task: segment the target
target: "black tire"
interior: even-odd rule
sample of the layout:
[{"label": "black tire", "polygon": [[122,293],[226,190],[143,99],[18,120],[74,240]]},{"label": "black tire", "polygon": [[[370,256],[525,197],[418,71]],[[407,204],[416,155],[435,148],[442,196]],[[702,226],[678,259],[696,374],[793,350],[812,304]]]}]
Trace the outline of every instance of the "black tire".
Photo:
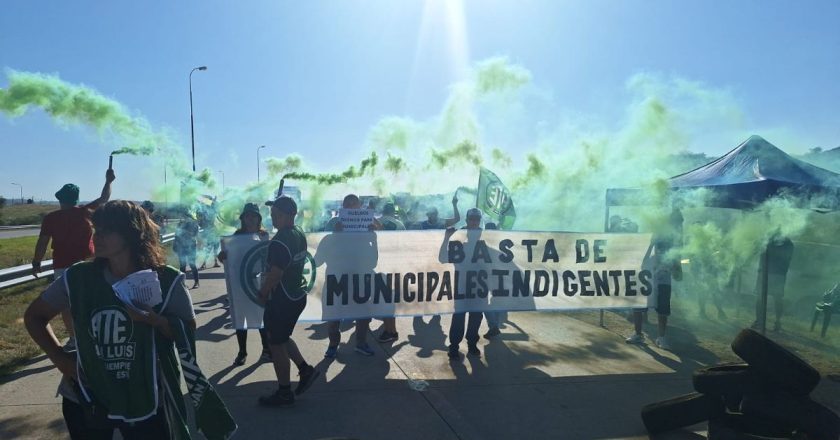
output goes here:
[{"label": "black tire", "polygon": [[742,413],[748,416],[763,419],[774,420],[787,426],[795,427],[797,431],[806,433],[812,440],[837,440],[840,436],[840,417],[830,409],[805,397],[777,393],[775,394],[751,395],[745,396],[742,402]]},{"label": "black tire", "polygon": [[759,376],[745,363],[728,363],[704,368],[696,370],[693,374],[693,384],[695,391],[709,395],[728,396],[741,396],[760,392],[763,388],[763,382]]},{"label": "black tire", "polygon": [[[795,430],[795,426],[787,425],[777,420],[765,419],[750,416],[742,414],[728,413],[709,421],[709,439],[714,438],[713,434],[719,436],[723,439],[730,437],[735,438],[757,438],[788,439],[792,437]],[[729,430],[741,436],[732,436]]]},{"label": "black tire", "polygon": [[794,395],[801,396],[806,396],[814,389],[820,380],[820,375],[818,371],[796,355],[757,332],[750,329],[744,329],[737,336],[731,345],[733,351],[753,368],[756,373],[774,385]]},{"label": "black tire", "polygon": [[691,393],[648,405],[642,408],[641,414],[643,422],[647,430],[652,435],[696,424],[721,415],[724,410],[723,401],[720,397],[708,396],[698,393]]}]

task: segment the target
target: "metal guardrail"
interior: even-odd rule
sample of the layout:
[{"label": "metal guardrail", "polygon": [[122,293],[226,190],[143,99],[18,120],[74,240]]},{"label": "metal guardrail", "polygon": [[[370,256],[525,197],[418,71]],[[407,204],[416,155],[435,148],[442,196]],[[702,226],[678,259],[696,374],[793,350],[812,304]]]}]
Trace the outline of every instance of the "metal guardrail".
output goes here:
[{"label": "metal guardrail", "polygon": [[[53,260],[47,260],[42,262],[41,269],[37,278],[31,274],[32,266],[28,265],[15,266],[10,268],[0,269],[0,290],[10,287],[22,284],[53,275]],[[175,233],[161,235],[161,243],[165,244],[174,241]]]}]

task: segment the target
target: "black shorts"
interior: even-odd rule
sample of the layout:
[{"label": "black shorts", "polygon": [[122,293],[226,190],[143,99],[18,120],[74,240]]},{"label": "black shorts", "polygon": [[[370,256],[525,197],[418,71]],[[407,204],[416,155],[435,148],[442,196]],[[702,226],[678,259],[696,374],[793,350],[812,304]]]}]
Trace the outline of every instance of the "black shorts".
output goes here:
[{"label": "black shorts", "polygon": [[669,316],[671,313],[671,294],[672,286],[669,284],[657,284],[658,291],[657,302],[656,310],[659,315]]},{"label": "black shorts", "polygon": [[[656,287],[658,291],[657,299],[657,303],[655,307],[657,314],[666,316],[670,316],[671,312],[671,294],[672,286],[669,284],[658,284]],[[638,312],[644,312],[648,310],[647,308],[633,309]]]},{"label": "black shorts", "polygon": [[295,326],[306,305],[306,297],[296,301],[288,300],[285,296],[281,296],[281,299],[273,299],[268,301],[264,310],[264,315],[263,319],[265,327],[268,332],[269,343],[272,345],[279,345],[288,342]]}]

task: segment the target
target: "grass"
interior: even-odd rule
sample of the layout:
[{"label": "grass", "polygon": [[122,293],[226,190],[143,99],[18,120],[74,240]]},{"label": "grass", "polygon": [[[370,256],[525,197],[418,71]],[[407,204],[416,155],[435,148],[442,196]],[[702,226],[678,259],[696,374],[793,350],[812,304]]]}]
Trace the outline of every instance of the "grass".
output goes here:
[{"label": "grass", "polygon": [[[6,268],[26,264],[32,261],[35,247],[39,236],[30,236],[28,237],[20,237],[0,239],[0,268]],[[52,259],[52,251],[48,247],[44,260]]]},{"label": "grass", "polygon": [[40,225],[44,216],[50,212],[57,210],[59,206],[55,204],[21,204],[17,205],[8,205],[0,209],[0,225],[8,226],[13,225]]},{"label": "grass", "polygon": [[[24,365],[34,357],[42,353],[39,347],[33,342],[25,328],[23,321],[23,314],[28,305],[45,289],[49,282],[47,279],[5,289],[0,294],[0,378],[12,373]],[[68,336],[61,319],[58,317],[50,323],[60,341]]]}]

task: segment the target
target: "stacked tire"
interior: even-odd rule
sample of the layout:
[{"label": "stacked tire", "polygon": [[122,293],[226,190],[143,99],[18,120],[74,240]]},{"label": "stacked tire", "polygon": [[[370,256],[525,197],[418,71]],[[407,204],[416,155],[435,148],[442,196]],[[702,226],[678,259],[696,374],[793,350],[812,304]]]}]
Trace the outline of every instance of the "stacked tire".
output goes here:
[{"label": "stacked tire", "polygon": [[692,378],[695,392],[645,406],[642,410],[642,418],[648,432],[652,435],[708,421],[708,439],[715,440],[781,439],[836,440],[840,437],[840,417],[831,410],[810,399],[809,395],[821,380],[819,372],[803,360],[754,330],[746,329],[740,332],[731,345],[733,350],[744,362],[723,364],[696,370]]}]

